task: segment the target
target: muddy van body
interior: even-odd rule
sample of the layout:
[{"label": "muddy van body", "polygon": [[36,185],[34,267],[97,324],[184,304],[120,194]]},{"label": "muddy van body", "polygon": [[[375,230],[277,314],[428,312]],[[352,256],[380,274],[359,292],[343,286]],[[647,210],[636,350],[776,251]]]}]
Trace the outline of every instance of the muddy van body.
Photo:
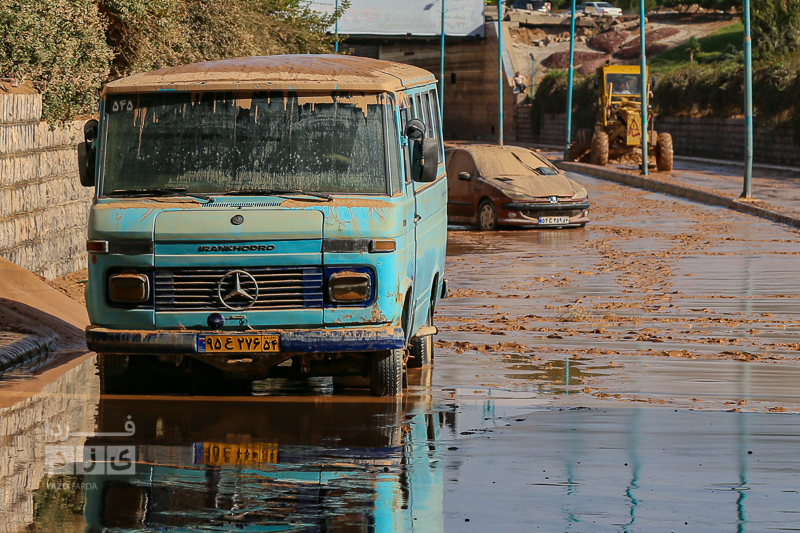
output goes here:
[{"label": "muddy van body", "polygon": [[420,68],[371,59],[329,55],[299,55],[240,58],[193,64],[140,74],[106,84],[102,93],[99,121],[89,121],[78,153],[82,183],[96,188],[88,228],[89,276],[86,301],[92,323],[86,330],[87,345],[97,353],[103,387],[111,393],[163,375],[172,382],[214,374],[213,382],[248,382],[273,376],[334,376],[345,382],[368,384],[375,395],[401,395],[405,366],[429,366],[432,358],[433,311],[445,289],[446,185],[435,77]]}]

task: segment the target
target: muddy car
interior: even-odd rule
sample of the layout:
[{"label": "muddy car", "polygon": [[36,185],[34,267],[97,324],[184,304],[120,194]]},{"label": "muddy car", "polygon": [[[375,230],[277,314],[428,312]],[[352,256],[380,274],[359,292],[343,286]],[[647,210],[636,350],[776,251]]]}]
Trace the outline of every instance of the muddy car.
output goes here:
[{"label": "muddy car", "polygon": [[583,227],[589,222],[589,206],[588,193],[584,187],[567,176],[543,157],[532,151],[521,147],[493,145],[464,145],[448,149],[446,153],[446,164],[448,180],[448,223],[476,225],[482,230],[493,230],[500,226],[524,226],[548,228]]}]

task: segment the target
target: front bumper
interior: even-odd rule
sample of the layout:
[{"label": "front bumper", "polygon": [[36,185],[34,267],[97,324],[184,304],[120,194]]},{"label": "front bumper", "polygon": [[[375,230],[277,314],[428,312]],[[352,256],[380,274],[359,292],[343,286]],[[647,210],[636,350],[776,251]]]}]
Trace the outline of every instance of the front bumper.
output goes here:
[{"label": "front bumper", "polygon": [[[590,206],[589,201],[568,203],[562,202],[551,204],[513,203],[503,204],[499,213],[498,224],[507,225],[549,227],[574,227],[584,225],[590,221],[588,213]],[[570,220],[566,223],[552,224],[541,224],[538,217],[556,217],[558,216],[568,216]]]},{"label": "front bumper", "polygon": [[114,330],[89,325],[86,329],[86,342],[90,350],[100,353],[112,354],[143,355],[229,355],[237,352],[216,353],[203,351],[200,347],[205,343],[200,341],[208,335],[280,335],[280,355],[293,354],[348,352],[366,352],[401,348],[405,347],[403,328],[394,326],[385,326],[350,328],[312,329],[282,329],[235,331]]}]

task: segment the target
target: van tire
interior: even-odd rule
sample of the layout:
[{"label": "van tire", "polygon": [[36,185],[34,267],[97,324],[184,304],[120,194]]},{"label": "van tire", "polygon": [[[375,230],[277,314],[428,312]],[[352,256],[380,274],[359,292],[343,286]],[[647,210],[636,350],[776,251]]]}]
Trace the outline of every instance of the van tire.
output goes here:
[{"label": "van tire", "polygon": [[387,397],[392,397],[401,396],[403,391],[404,365],[404,349],[393,349],[376,352],[373,356],[372,360],[370,378],[370,388],[372,396]]},{"label": "van tire", "polygon": [[[429,366],[432,362],[434,349],[433,342],[433,336],[429,335],[424,337],[413,337],[409,345],[410,356],[408,360],[408,368],[420,368]],[[428,318],[425,323],[425,326],[430,326],[433,322],[431,317],[432,311],[429,309]]]}]

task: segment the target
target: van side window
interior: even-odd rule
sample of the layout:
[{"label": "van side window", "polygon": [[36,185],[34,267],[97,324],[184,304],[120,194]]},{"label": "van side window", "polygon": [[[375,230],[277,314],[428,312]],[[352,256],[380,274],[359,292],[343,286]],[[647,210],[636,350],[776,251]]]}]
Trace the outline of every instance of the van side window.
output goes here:
[{"label": "van side window", "polygon": [[431,114],[429,96],[429,92],[425,92],[421,96],[422,107],[420,117],[425,124],[427,129],[426,134],[427,138],[434,137],[433,132],[434,128],[431,119]]},{"label": "van side window", "polygon": [[438,102],[436,98],[436,93],[433,91],[429,91],[426,95],[430,103],[429,108],[430,112],[428,122],[430,125],[430,136],[437,139],[440,139],[439,122],[439,109]]},{"label": "van side window", "polygon": [[[405,182],[409,184],[412,180],[411,158],[410,143],[406,143],[403,148],[403,153],[405,176]],[[406,128],[408,121],[412,118],[411,109],[407,107],[408,108],[402,108],[400,113],[401,117],[401,132],[405,135]]]},{"label": "van side window", "polygon": [[387,125],[386,123],[389,173],[390,179],[390,194],[394,194],[402,191],[402,173],[400,165],[400,153],[397,149],[400,145],[400,140],[398,136],[397,121],[393,112],[394,108],[389,106],[389,112],[387,112]]}]

